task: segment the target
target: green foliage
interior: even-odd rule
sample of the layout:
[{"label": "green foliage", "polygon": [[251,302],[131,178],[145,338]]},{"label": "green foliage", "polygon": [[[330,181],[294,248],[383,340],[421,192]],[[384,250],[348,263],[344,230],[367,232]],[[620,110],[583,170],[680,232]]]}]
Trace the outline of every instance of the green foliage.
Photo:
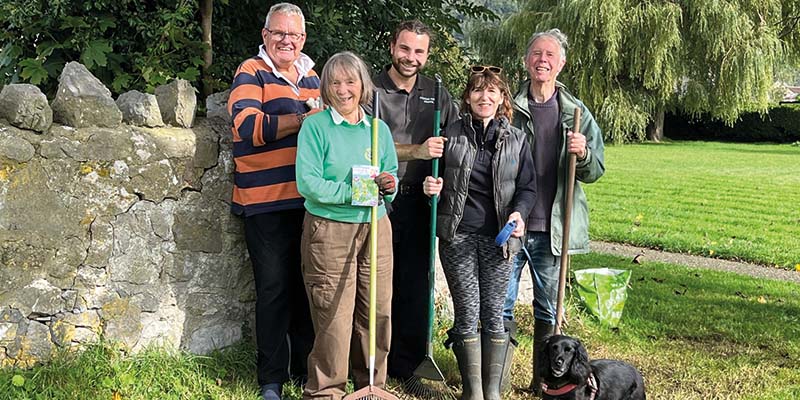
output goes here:
[{"label": "green foliage", "polygon": [[590,234],[593,239],[624,243],[728,259],[742,260],[791,269],[800,262],[800,182],[800,149],[787,145],[724,143],[706,142],[674,142],[659,144],[642,144],[606,147],[605,156],[607,170],[602,179],[593,184],[583,186],[592,208]]},{"label": "green foliage", "polygon": [[50,363],[28,370],[10,369],[0,369],[0,399],[28,400],[61,399],[139,399],[143,400],[158,399],[172,400],[187,399],[255,399],[257,388],[255,377],[255,350],[251,344],[244,342],[222,351],[216,351],[207,356],[199,356],[162,348],[150,348],[134,355],[128,355],[117,346],[107,341],[85,346],[80,352],[61,350]]},{"label": "green foliage", "polygon": [[[5,0],[0,5],[0,22],[6,29],[0,33],[0,83],[28,82],[38,85],[50,96],[55,92],[58,76],[66,63],[75,60],[80,61],[115,93],[135,89],[150,92],[157,86],[177,77],[192,81],[196,87],[200,87],[200,71],[203,64],[199,6],[196,1],[184,0],[176,1],[158,0],[143,2],[131,0],[100,0],[89,2],[74,0],[45,1],[39,0]],[[433,45],[429,72],[442,74],[449,88],[456,91],[465,83],[468,60],[452,34],[460,32],[460,18],[486,19],[492,14],[487,9],[465,0],[408,1],[400,0],[341,2],[312,0],[296,2],[306,14],[308,38],[304,51],[317,62],[317,69],[321,69],[328,57],[339,51],[350,50],[360,55],[376,70],[389,62],[388,44],[394,25],[405,19],[418,18],[431,25],[438,37]],[[215,92],[229,87],[234,71],[240,62],[256,54],[261,40],[260,33],[268,8],[277,1],[236,0],[214,2],[212,39],[214,59],[207,82]]]},{"label": "green foliage", "polygon": [[751,111],[766,112],[772,100],[770,96],[777,64],[799,60],[800,55],[799,2],[795,0],[737,1],[694,0],[685,2],[618,0],[590,0],[550,1],[528,0],[519,12],[497,25],[475,29],[473,40],[483,56],[520,73],[519,61],[524,54],[528,39],[533,32],[557,27],[568,35],[567,64],[560,77],[596,114],[608,140],[616,143],[644,138],[646,129],[655,114],[666,109],[678,110],[696,116],[705,114],[731,125],[741,113]]},{"label": "green foliage", "polygon": [[665,135],[673,139],[718,140],[740,142],[765,142],[788,143],[800,140],[800,105],[782,105],[770,108],[768,113],[762,114],[754,112],[742,114],[732,126],[708,118],[695,120],[683,115],[670,115],[665,122]]},{"label": "green foliage", "polygon": [[196,5],[190,0],[140,2],[131,0],[86,2],[73,0],[50,1],[6,0],[0,7],[0,20],[6,28],[0,35],[3,50],[0,54],[0,79],[4,82],[28,82],[41,86],[46,93],[52,94],[57,84],[57,78],[66,61],[78,60],[117,93],[134,88],[148,91],[176,76],[197,77],[197,67],[203,62],[199,56],[203,46],[199,40],[198,24],[195,20]]},{"label": "green foliage", "polygon": [[453,93],[459,93],[465,85],[470,60],[453,35],[461,32],[459,16],[482,20],[492,15],[489,10],[465,0],[405,1],[395,0],[354,2],[332,2],[325,0],[297,2],[306,14],[308,38],[304,51],[318,63],[318,72],[332,54],[344,50],[350,50],[361,56],[372,69],[377,71],[390,62],[389,45],[395,26],[401,21],[416,18],[429,25],[436,32],[431,48],[428,66],[425,73],[431,75],[438,73],[442,75],[445,86]]}]

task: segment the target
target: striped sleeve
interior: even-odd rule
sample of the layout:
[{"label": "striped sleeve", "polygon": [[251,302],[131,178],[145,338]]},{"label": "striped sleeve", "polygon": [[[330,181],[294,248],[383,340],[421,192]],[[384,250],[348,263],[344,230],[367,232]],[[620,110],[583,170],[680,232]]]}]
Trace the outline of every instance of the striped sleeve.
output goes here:
[{"label": "striped sleeve", "polygon": [[[234,78],[228,103],[229,112],[232,116],[234,142],[246,141],[255,146],[262,146],[275,140],[278,127],[278,116],[268,114],[263,111],[264,107],[263,100],[265,91],[272,90],[282,91],[291,89],[283,85],[264,81],[265,76],[270,75],[268,68],[265,64],[256,59],[249,59],[242,63],[237,70]],[[280,93],[274,93],[278,98],[282,97]]]}]

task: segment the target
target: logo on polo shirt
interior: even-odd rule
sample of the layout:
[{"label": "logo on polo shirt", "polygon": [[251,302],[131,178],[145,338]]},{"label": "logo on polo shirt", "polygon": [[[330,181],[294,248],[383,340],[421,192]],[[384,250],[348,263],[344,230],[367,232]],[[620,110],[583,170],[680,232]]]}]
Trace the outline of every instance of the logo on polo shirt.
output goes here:
[{"label": "logo on polo shirt", "polygon": [[428,97],[420,96],[419,98],[423,103],[428,104],[434,104],[435,100],[433,97]]}]

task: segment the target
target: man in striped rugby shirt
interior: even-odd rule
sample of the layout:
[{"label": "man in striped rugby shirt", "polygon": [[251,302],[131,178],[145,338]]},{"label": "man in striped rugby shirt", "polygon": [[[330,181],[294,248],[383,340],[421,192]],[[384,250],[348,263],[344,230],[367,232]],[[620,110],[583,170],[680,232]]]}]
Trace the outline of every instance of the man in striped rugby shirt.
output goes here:
[{"label": "man in striped rugby shirt", "polygon": [[292,377],[302,380],[306,375],[306,359],[313,343],[313,330],[300,269],[300,239],[304,212],[303,199],[297,191],[295,179],[295,160],[298,132],[305,117],[319,111],[318,104],[320,80],[313,69],[314,63],[302,50],[306,39],[304,15],[298,6],[287,3],[280,3],[271,7],[262,30],[263,43],[259,49],[258,55],[242,62],[235,74],[228,105],[232,117],[233,151],[235,165],[232,212],[243,217],[248,250],[253,267],[257,297],[256,306],[257,372],[262,398],[270,400],[280,400],[282,384]]}]

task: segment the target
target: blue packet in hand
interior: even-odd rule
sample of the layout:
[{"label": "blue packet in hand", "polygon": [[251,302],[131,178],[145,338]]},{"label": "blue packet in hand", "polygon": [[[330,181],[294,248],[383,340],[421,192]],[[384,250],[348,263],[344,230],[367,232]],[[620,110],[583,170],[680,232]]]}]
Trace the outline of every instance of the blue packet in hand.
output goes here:
[{"label": "blue packet in hand", "polygon": [[516,227],[516,221],[509,221],[503,228],[495,238],[495,244],[498,246],[503,246],[509,239],[512,233]]}]

